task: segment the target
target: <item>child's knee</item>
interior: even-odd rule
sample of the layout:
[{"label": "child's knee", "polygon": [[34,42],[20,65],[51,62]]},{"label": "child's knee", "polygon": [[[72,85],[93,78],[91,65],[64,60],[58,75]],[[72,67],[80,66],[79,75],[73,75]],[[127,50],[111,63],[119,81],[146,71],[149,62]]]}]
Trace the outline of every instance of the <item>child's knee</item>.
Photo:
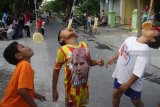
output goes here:
[{"label": "child's knee", "polygon": [[113,99],[119,99],[121,97],[122,93],[117,89],[113,89],[113,96],[112,94]]},{"label": "child's knee", "polygon": [[136,106],[138,106],[142,104],[142,102],[139,98],[138,100],[132,100],[132,103]]}]

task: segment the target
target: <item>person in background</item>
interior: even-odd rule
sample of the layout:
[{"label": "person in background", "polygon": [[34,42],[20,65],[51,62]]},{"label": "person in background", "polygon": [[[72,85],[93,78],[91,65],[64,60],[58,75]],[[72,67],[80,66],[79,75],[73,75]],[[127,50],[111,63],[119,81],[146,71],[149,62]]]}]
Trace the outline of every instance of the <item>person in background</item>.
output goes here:
[{"label": "person in background", "polygon": [[149,6],[147,4],[143,10],[143,12],[147,12],[148,14],[149,10]]},{"label": "person in background", "polygon": [[6,29],[2,21],[0,19],[0,40],[7,40],[8,39],[7,36]]},{"label": "person in background", "polygon": [[37,21],[37,26],[36,24],[38,32],[42,33],[41,32],[42,22],[41,16],[38,16]]},{"label": "person in background", "polygon": [[97,32],[99,26],[99,22],[98,15],[96,15],[94,19],[94,25],[93,27],[94,33],[96,36]]},{"label": "person in background", "polygon": [[104,28],[107,24],[107,17],[105,16],[103,16],[102,21],[102,25]]},{"label": "person in background", "polygon": [[45,23],[45,18],[42,18],[42,21],[41,32],[44,37],[45,29],[45,25],[46,21]]},{"label": "person in background", "polygon": [[7,37],[9,40],[13,39],[13,37],[15,33],[15,28],[13,24],[11,24],[8,28],[7,33]]},{"label": "person in background", "polygon": [[87,27],[89,28],[93,25],[91,24],[92,22],[92,17],[90,16],[88,16],[87,21]]},{"label": "person in background", "polygon": [[15,17],[13,21],[14,30],[15,30],[14,34],[12,38],[14,39],[18,39],[19,37],[19,29],[20,31],[19,26],[19,22],[17,17]]},{"label": "person in background", "polygon": [[87,30],[87,20],[85,16],[83,14],[82,16],[82,20],[84,32],[88,31]]},{"label": "person in background", "polygon": [[29,11],[27,9],[24,14],[24,28],[25,26],[26,37],[31,37],[30,30],[31,21],[31,17]]},{"label": "person in background", "polygon": [[153,23],[154,19],[154,12],[151,12],[149,16],[148,20]]},{"label": "person in background", "polygon": [[145,10],[142,17],[142,22],[146,22],[147,21],[149,16],[147,12]]},{"label": "person in background", "polygon": [[20,29],[22,32],[22,36],[23,38],[25,28],[24,27],[24,18],[23,17],[19,17],[19,21]]},{"label": "person in background", "polygon": [[46,19],[46,24],[49,24],[50,22],[49,16],[47,16]]},{"label": "person in background", "polygon": [[90,14],[87,18],[87,29],[88,27],[90,34],[92,31],[92,16]]},{"label": "person in background", "polygon": [[160,22],[160,11],[159,13],[155,13],[154,18],[154,22]]},{"label": "person in background", "polygon": [[7,13],[3,13],[2,20],[3,23],[6,29],[8,27],[6,21],[8,16]]},{"label": "person in background", "polygon": [[6,22],[6,23],[8,27],[7,28],[13,23],[12,18],[9,16],[8,15]]}]

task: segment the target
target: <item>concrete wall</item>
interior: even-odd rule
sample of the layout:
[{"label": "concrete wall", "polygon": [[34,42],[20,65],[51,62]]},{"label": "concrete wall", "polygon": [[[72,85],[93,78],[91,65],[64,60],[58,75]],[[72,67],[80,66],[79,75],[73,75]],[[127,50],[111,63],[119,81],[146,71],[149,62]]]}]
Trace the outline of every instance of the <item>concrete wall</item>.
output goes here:
[{"label": "concrete wall", "polygon": [[120,0],[114,0],[113,4],[114,3],[113,9],[116,13],[116,16],[120,16]]},{"label": "concrete wall", "polygon": [[104,10],[104,14],[107,15],[108,11],[107,13],[107,7],[106,0],[100,0],[100,16],[102,16],[102,10]]},{"label": "concrete wall", "polygon": [[[121,10],[122,12],[121,16],[122,20],[121,23],[124,24],[129,24],[131,19],[130,19],[132,16],[132,11],[135,9],[137,9],[137,0],[120,0],[122,1],[122,5]],[[140,3],[142,3],[141,7],[142,9],[140,10],[143,10],[147,4],[149,7],[150,0],[142,0],[142,2]]]},{"label": "concrete wall", "polygon": [[126,9],[125,16],[124,20],[125,24],[129,24],[129,21],[132,16],[132,11],[135,9],[137,9],[137,1],[135,0],[126,0]]},{"label": "concrete wall", "polygon": [[[121,24],[130,24],[131,19],[132,15],[132,11],[135,9],[137,9],[137,0],[112,0],[114,1],[113,4],[114,4],[113,7],[113,12],[114,10],[116,12],[116,16],[120,16],[121,18]],[[145,9],[145,5],[149,5],[150,0],[142,0],[142,11],[144,7]]]}]

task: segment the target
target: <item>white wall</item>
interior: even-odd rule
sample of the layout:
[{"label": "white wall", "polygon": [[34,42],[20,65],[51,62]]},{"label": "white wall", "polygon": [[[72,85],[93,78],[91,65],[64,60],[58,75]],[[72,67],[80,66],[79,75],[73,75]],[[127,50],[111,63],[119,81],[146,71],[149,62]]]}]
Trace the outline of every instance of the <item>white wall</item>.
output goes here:
[{"label": "white wall", "polygon": [[113,5],[114,3],[113,9],[116,13],[116,16],[120,16],[120,9],[121,11],[120,7],[121,3],[120,5],[120,0],[114,0],[114,1]]}]

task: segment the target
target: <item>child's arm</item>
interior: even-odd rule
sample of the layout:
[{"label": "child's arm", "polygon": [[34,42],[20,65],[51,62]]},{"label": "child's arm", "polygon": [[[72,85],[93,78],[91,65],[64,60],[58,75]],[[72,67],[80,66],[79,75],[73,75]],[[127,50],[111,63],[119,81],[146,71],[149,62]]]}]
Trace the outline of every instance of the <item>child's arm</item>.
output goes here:
[{"label": "child's arm", "polygon": [[107,62],[106,67],[108,67],[108,65],[112,65],[113,62],[118,59],[119,55],[119,52],[118,52]]},{"label": "child's arm", "polygon": [[150,62],[150,58],[145,56],[138,56],[136,60],[132,75],[131,76],[129,80],[125,83],[121,85],[120,89],[124,92],[134,84],[138,79],[143,77],[146,67],[148,67],[148,66]]},{"label": "child's arm", "polygon": [[96,60],[95,59],[91,59],[90,66],[97,66],[95,65],[103,66],[104,64],[104,60],[100,59]]},{"label": "child's arm", "polygon": [[28,91],[28,89],[22,88],[17,90],[19,91],[18,92],[24,100],[26,103],[27,101],[27,104],[31,107],[38,107],[30,95]]},{"label": "child's arm", "polygon": [[64,55],[62,51],[61,50],[60,48],[57,53],[57,58],[55,59],[57,59],[55,64],[54,67],[52,81],[52,97],[54,102],[55,102],[58,100],[59,94],[58,96],[57,86],[59,75],[60,70],[65,62]]},{"label": "child's arm", "polygon": [[46,101],[46,98],[43,96],[39,94],[35,93],[34,94],[35,98],[41,101],[42,103],[42,101]]},{"label": "child's arm", "polygon": [[57,90],[57,86],[59,75],[60,69],[54,69],[53,73],[52,86],[52,94],[53,100],[55,103],[58,99],[59,95]]}]

